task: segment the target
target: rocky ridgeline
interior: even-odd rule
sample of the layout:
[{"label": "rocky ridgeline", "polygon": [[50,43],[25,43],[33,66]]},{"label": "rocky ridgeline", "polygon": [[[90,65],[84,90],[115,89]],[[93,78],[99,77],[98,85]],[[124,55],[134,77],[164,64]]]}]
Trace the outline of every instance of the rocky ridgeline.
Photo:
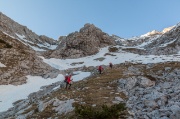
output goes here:
[{"label": "rocky ridgeline", "polygon": [[145,49],[147,49],[148,50],[148,54],[163,55],[169,55],[178,53],[180,49],[180,34],[179,36],[180,32],[180,24],[177,24],[176,26],[169,31],[165,33],[160,37],[155,40],[150,44],[146,46],[145,45]]},{"label": "rocky ridgeline", "polygon": [[45,78],[52,78],[56,77],[59,73],[59,71],[58,70],[53,68],[47,64],[43,62],[43,60],[37,56],[35,51],[32,50],[21,42],[17,40],[12,38],[5,34],[1,32],[0,33],[0,62],[1,62],[7,67],[1,67],[0,70],[0,85],[5,85],[9,84],[18,85],[25,83],[26,83],[26,76],[28,75],[37,76],[41,76]]},{"label": "rocky ridgeline", "polygon": [[[132,75],[139,75],[139,76],[134,76],[126,78],[120,79],[119,82],[118,80],[119,88],[118,87],[119,92],[122,92],[128,96],[127,105],[127,106],[130,111],[131,117],[128,118],[139,119],[180,119],[180,73],[180,69],[178,68],[165,67],[165,69],[150,74],[148,74],[152,76],[148,78],[147,77],[141,76],[142,74],[139,70],[139,69],[134,67],[134,68],[130,67],[128,72]],[[124,73],[127,74],[127,72]]]},{"label": "rocky ridgeline", "polygon": [[[11,36],[15,37],[15,38],[19,39],[19,36],[18,38],[17,34],[23,36],[25,36],[25,40],[29,41],[30,42],[25,42],[28,44],[33,46],[38,47],[37,44],[39,44],[44,45],[44,49],[46,49],[47,45],[57,45],[57,41],[56,41],[53,39],[43,35],[38,36],[38,35],[30,30],[25,26],[23,26],[13,20],[2,13],[0,11],[0,30],[6,33]],[[42,48],[43,50],[43,47]]]},{"label": "rocky ridgeline", "polygon": [[85,24],[83,28],[81,28],[79,32],[75,32],[68,35],[69,36],[60,37],[60,43],[56,50],[52,51],[47,51],[44,55],[44,57],[51,58],[77,58],[90,55],[96,54],[99,50],[99,48],[100,48],[111,45],[115,45],[115,41],[114,41],[113,37],[111,37],[106,33],[102,32],[102,30],[96,27],[92,24]]},{"label": "rocky ridgeline", "polygon": [[150,32],[147,34],[143,35],[139,37],[135,37],[127,39],[120,39],[116,37],[116,43],[119,45],[123,46],[127,46],[128,47],[123,49],[126,51],[128,51],[134,53],[145,55],[167,55],[176,54],[178,53],[180,49],[179,47],[180,37],[179,32],[180,34],[180,24],[177,24],[177,25],[163,30],[162,32]]}]

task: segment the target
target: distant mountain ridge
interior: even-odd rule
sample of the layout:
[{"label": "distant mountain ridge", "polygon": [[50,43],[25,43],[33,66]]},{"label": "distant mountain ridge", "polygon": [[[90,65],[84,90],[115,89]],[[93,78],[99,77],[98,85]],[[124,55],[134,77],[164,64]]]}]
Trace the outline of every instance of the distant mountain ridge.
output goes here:
[{"label": "distant mountain ridge", "polygon": [[153,30],[145,34],[140,36],[141,37],[145,37],[157,35],[161,35],[166,33],[167,32],[168,32],[176,26],[172,26],[170,27],[165,28],[161,31]]},{"label": "distant mountain ridge", "polygon": [[[180,28],[180,24],[178,23],[177,25],[170,27],[166,28],[161,32],[154,30],[138,37],[135,37],[127,39],[120,38],[116,38],[116,43],[119,45],[125,46],[124,50],[135,53],[139,54],[154,55],[167,55],[174,54],[178,53],[180,48],[179,49],[180,43],[179,45],[180,40],[179,36],[180,32],[179,30]],[[142,50],[139,50],[140,49]]]}]

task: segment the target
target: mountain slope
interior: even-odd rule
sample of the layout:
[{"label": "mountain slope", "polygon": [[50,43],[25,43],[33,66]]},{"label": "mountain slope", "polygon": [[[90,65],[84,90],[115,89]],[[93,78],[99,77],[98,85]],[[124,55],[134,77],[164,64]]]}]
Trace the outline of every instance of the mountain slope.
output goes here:
[{"label": "mountain slope", "polygon": [[[0,14],[0,84],[4,84],[0,88],[0,104],[2,112],[0,112],[0,118],[4,119],[9,118],[32,118],[36,119],[47,118],[55,119],[62,118],[80,118],[82,113],[78,113],[76,106],[78,105],[91,107],[89,114],[103,105],[110,107],[110,106],[122,103],[126,103],[127,110],[121,112],[119,118],[139,118],[180,119],[180,101],[179,103],[180,96],[180,72],[180,62],[179,64],[180,56],[177,52],[179,51],[179,40],[180,25],[176,25],[172,30],[162,33],[154,31],[149,33],[144,36],[137,37],[126,40],[114,35],[115,36],[110,36],[92,24],[87,24],[77,32],[72,33],[67,36],[60,37],[60,43],[56,49],[49,51],[47,45],[54,44],[54,41],[45,36],[39,36],[29,30],[25,27],[20,25],[1,13]],[[71,90],[64,90],[64,73],[72,74],[74,83]],[[52,80],[50,85],[45,85],[46,80],[43,78],[53,78],[57,76],[55,84]],[[102,65],[104,69],[102,75],[98,74],[97,69],[98,65]],[[31,48],[40,48],[48,51],[42,53],[42,55]],[[27,78],[33,78],[35,83],[27,82]],[[111,62],[114,64],[112,70],[107,66]],[[109,108],[105,108],[107,110],[106,116],[110,112]],[[41,88],[38,88],[39,84],[43,84]],[[18,87],[7,84],[19,85]],[[148,55],[150,54],[159,54],[157,55]],[[20,95],[25,92],[26,95]],[[35,88],[37,92],[33,92]],[[14,98],[13,102],[10,98]],[[32,76],[41,76],[39,77],[34,77]]]},{"label": "mountain slope", "polygon": [[41,51],[51,49],[51,46],[56,47],[58,42],[53,39],[43,35],[38,36],[38,35],[30,30],[25,26],[23,26],[13,20],[2,13],[0,11],[0,30],[5,33],[21,41],[27,45],[35,49],[36,50]]},{"label": "mountain slope", "polygon": [[[111,106],[111,105],[123,102],[127,104],[128,110],[122,113],[121,114],[121,118],[127,118],[127,116],[134,118],[151,117],[155,118],[168,117],[178,119],[178,115],[179,103],[178,101],[180,88],[179,87],[179,70],[178,68],[180,65],[178,62],[174,62],[168,63],[160,63],[147,65],[145,64],[139,64],[125,63],[118,65],[114,65],[113,69],[107,68],[109,67],[104,67],[103,75],[97,74],[97,71],[93,72],[93,76],[87,78],[81,81],[73,83],[71,90],[65,90],[62,83],[59,88],[55,88],[52,92],[47,95],[47,91],[57,84],[53,84],[43,88],[44,91],[40,91],[36,93],[31,95],[28,99],[19,101],[14,104],[16,108],[12,109],[7,112],[1,114],[6,117],[31,118],[37,119],[42,118],[70,118],[75,119],[80,118],[79,115],[74,109],[77,104],[87,106],[91,106],[95,109],[102,105],[106,105]],[[84,67],[84,71],[90,71],[90,66],[89,69]],[[13,114],[11,110],[18,112]],[[127,111],[130,113],[128,115]]]},{"label": "mountain slope", "polygon": [[52,78],[57,76],[58,74],[58,70],[53,68],[47,64],[43,62],[41,58],[37,57],[37,56],[36,52],[29,47],[28,47],[21,42],[16,39],[12,38],[0,31],[0,62],[4,64],[7,67],[0,67],[0,85],[9,85],[7,84],[19,85],[25,83],[27,78],[26,77],[27,75],[31,75],[42,76],[46,78],[50,77]]}]

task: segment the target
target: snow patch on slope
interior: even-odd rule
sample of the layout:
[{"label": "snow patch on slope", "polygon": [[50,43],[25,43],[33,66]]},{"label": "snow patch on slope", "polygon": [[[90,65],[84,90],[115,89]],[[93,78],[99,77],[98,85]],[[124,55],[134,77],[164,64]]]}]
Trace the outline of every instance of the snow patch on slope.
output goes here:
[{"label": "snow patch on slope", "polygon": [[[31,48],[34,49],[35,51],[46,51],[45,49],[43,49],[30,45],[29,44],[34,44],[34,42],[26,40],[26,37],[24,35],[21,35],[16,33],[16,34],[19,37],[19,39],[24,44],[31,47]],[[57,45],[51,45],[47,43],[44,43],[44,44],[35,44],[38,45],[39,47],[44,47],[49,49],[52,50],[55,49],[57,47]],[[30,43],[28,44],[28,43]]]},{"label": "snow patch on slope", "polygon": [[[60,74],[55,78],[53,79],[47,78],[49,79],[45,79],[39,76],[27,76],[28,79],[26,84],[16,86],[12,85],[0,85],[0,112],[8,110],[9,108],[13,106],[12,103],[21,99],[26,99],[30,93],[36,92],[40,90],[40,87],[47,85],[49,85],[58,81],[62,81],[64,80],[64,76]],[[73,73],[77,75],[72,75],[73,81],[78,81],[83,79],[89,76],[90,76],[91,73],[89,72],[84,72],[78,71]],[[55,87],[54,90],[60,87],[58,86],[59,87]]]},{"label": "snow patch on slope", "polygon": [[145,47],[145,46],[150,44],[162,35],[156,35],[156,36],[152,38],[148,41],[147,42],[143,42],[143,43],[135,47],[137,48],[141,48]]},{"label": "snow patch on slope", "polygon": [[0,67],[7,67],[5,65],[0,62]]},{"label": "snow patch on slope", "polygon": [[[169,55],[170,56],[164,55],[144,55],[140,55],[123,51],[121,49],[123,47],[119,47],[120,49],[118,52],[114,52],[114,53],[108,51],[108,47],[107,47],[100,49],[100,52],[95,55],[85,57],[76,59],[57,59],[53,58],[49,59],[45,59],[44,57],[40,57],[42,58],[44,62],[57,69],[64,70],[70,68],[74,68],[86,66],[88,67],[91,66],[108,65],[109,65],[109,62],[111,62],[114,64],[118,64],[128,62],[137,63],[141,63],[145,64],[150,63],[155,63],[171,61],[179,61],[180,59],[180,57],[179,56]],[[102,61],[96,60],[94,60],[98,58],[103,58],[103,60]],[[108,53],[112,55],[104,55]],[[72,63],[75,63],[75,65],[72,65]],[[79,63],[80,62],[82,63]]]}]

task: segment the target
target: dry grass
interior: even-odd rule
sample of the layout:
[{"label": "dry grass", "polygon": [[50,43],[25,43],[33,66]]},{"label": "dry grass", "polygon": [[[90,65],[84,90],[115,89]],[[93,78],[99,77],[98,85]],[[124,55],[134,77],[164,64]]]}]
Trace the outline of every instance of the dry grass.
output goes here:
[{"label": "dry grass", "polygon": [[[48,100],[49,100],[56,97],[57,98],[61,100],[74,99],[75,99],[76,103],[86,102],[84,103],[87,105],[92,106],[93,104],[100,105],[104,105],[111,106],[113,105],[112,101],[113,101],[115,97],[120,97],[124,99],[127,99],[126,95],[122,93],[117,93],[116,88],[117,90],[117,85],[116,81],[121,78],[123,77],[123,71],[126,69],[121,68],[117,68],[111,69],[109,68],[101,74],[97,74],[85,80],[82,80],[74,83],[71,88],[70,90],[63,89],[59,89],[58,91],[52,93],[49,98]],[[51,109],[54,107],[50,107],[50,106],[43,111],[44,112],[38,113],[37,113],[30,118],[38,117],[38,119],[41,114],[41,118],[46,116],[47,115],[55,116],[56,113]],[[56,117],[59,116],[60,119],[62,118],[65,119],[71,119],[69,118],[75,119],[77,118],[74,112],[70,112],[69,114],[64,115],[56,115]],[[43,100],[47,99],[47,97],[44,97]]]},{"label": "dry grass", "polygon": [[[116,80],[123,77],[123,73],[122,75],[124,69],[120,68],[115,68],[117,69],[108,69],[101,74],[98,74],[85,80],[80,81],[73,84],[71,90],[61,89],[59,91],[55,92],[50,96],[52,97],[56,97],[61,100],[71,99],[75,99],[77,102],[85,102],[86,105],[92,106],[93,104],[100,105],[104,105],[111,106],[113,105],[112,101],[113,101],[115,97],[120,97],[124,99],[127,99],[126,95],[122,93],[116,93],[117,85],[117,83],[111,83],[118,81]],[[68,115],[74,116],[74,112],[72,112]],[[61,115],[61,118],[63,118],[63,115]],[[68,98],[63,98],[66,97]]]}]

